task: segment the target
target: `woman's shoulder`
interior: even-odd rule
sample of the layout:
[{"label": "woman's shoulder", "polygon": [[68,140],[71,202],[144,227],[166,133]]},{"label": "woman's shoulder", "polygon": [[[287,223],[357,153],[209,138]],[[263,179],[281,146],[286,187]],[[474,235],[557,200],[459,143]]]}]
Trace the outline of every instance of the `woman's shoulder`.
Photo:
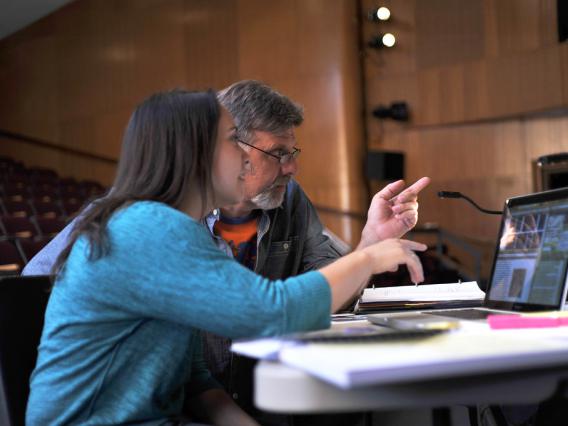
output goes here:
[{"label": "woman's shoulder", "polygon": [[115,213],[109,224],[111,229],[126,228],[143,229],[147,231],[155,230],[163,232],[169,229],[174,229],[183,228],[184,232],[191,231],[201,231],[202,225],[197,221],[188,215],[170,206],[160,202],[152,201],[136,201],[127,206]]},{"label": "woman's shoulder", "polygon": [[164,203],[156,201],[136,201],[129,204],[116,212],[115,217],[124,220],[131,220],[142,217],[152,217],[159,220],[171,220],[191,222],[197,223],[192,217]]}]

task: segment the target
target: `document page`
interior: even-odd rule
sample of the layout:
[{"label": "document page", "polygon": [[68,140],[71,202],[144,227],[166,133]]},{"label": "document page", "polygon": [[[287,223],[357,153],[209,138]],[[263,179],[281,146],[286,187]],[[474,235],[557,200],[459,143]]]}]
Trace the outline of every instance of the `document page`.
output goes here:
[{"label": "document page", "polygon": [[[525,334],[525,330],[503,331],[481,330],[444,333],[429,338],[376,343],[309,344],[283,348],[280,353],[280,362],[300,369],[342,388],[347,388],[384,383],[397,383],[436,378],[482,374],[556,365],[565,365],[568,354],[568,347],[565,340],[549,338],[542,329]],[[558,327],[555,336],[566,335],[565,327]]]},{"label": "document page", "polygon": [[361,299],[361,303],[385,302],[406,301],[419,301],[423,302],[430,301],[474,300],[479,300],[484,298],[485,294],[474,280],[470,282],[419,285],[384,287],[383,288],[365,289]]}]

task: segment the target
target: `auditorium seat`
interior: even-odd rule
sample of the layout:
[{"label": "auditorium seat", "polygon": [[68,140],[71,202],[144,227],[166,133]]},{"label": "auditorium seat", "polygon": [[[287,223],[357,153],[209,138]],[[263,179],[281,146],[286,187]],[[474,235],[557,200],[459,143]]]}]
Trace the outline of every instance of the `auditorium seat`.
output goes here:
[{"label": "auditorium seat", "polygon": [[8,174],[7,173],[15,162],[11,157],[4,156],[0,156],[0,175],[4,175],[4,173]]},{"label": "auditorium seat", "polygon": [[59,205],[48,197],[44,197],[40,198],[35,198],[30,200],[30,204],[33,210],[36,217],[49,218],[55,218],[63,216],[63,212]]},{"label": "auditorium seat", "polygon": [[19,170],[3,177],[2,179],[2,183],[11,185],[15,187],[26,188],[31,184],[30,178],[25,170]]},{"label": "auditorium seat", "polygon": [[73,178],[63,178],[59,180],[58,188],[59,186],[59,193],[62,199],[65,198],[75,198],[84,197],[83,192],[80,186],[77,181]]},{"label": "auditorium seat", "polygon": [[71,198],[67,199],[62,199],[62,203],[63,209],[64,212],[67,217],[71,217],[73,216],[80,211],[84,203],[84,201],[76,198]]},{"label": "auditorium seat", "polygon": [[15,217],[31,217],[33,214],[32,208],[27,201],[3,201],[2,203],[5,215]]},{"label": "auditorium seat", "polygon": [[47,183],[43,182],[44,183],[35,183],[31,185],[31,192],[35,198],[41,198],[45,201],[56,201],[59,197],[58,188],[55,184],[51,183]]},{"label": "auditorium seat", "polygon": [[38,236],[38,229],[30,219],[25,217],[19,217],[3,216],[0,220],[0,224],[5,236],[9,238],[32,238]]},{"label": "auditorium seat", "polygon": [[84,194],[84,192],[78,187],[77,186],[76,190],[70,190],[66,192],[60,192],[60,199],[63,201],[67,199],[76,199],[82,202],[87,198]]},{"label": "auditorium seat", "polygon": [[[58,233],[62,230],[71,217],[75,216],[83,207],[86,200],[98,197],[105,192],[106,188],[97,182],[89,180],[78,181],[71,177],[59,178],[57,171],[43,167],[26,168],[22,162],[0,155],[0,241],[5,242],[4,247],[13,253],[15,248],[18,255],[18,271]],[[0,264],[5,260],[0,259]]]},{"label": "auditorium seat", "polygon": [[36,239],[16,239],[15,242],[16,247],[18,248],[22,256],[25,263],[29,262],[52,238],[46,237],[39,237]]},{"label": "auditorium seat", "polygon": [[40,167],[33,167],[28,169],[28,173],[31,179],[34,184],[47,183],[56,185],[58,183],[59,177],[56,171],[52,169]]},{"label": "auditorium seat", "polygon": [[25,168],[22,162],[14,160],[9,157],[0,157],[0,178],[9,176],[19,172],[25,169]]},{"label": "auditorium seat", "polygon": [[21,181],[5,181],[2,185],[1,191],[1,195],[4,200],[15,201],[24,201],[30,196],[29,190],[27,184]]},{"label": "auditorium seat", "polygon": [[36,223],[41,236],[48,237],[53,237],[59,233],[66,225],[65,221],[59,218],[48,218],[36,217],[35,220]]},{"label": "auditorium seat", "polygon": [[11,242],[7,240],[0,240],[0,275],[15,275],[20,273],[23,267],[24,263],[24,259],[22,259],[21,255],[16,246]]},{"label": "auditorium seat", "polygon": [[88,199],[95,198],[95,197],[103,195],[105,191],[105,189],[100,183],[93,181],[88,180],[84,180],[79,183],[79,185],[82,189],[84,196]]}]

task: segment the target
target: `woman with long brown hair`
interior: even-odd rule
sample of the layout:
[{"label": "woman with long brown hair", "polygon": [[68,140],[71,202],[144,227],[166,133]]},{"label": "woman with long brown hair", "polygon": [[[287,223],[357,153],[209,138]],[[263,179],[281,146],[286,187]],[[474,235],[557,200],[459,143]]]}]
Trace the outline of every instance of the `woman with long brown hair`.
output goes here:
[{"label": "woman with long brown hair", "polygon": [[247,154],[240,146],[235,127],[228,112],[220,108],[213,92],[189,92],[178,90],[153,95],[136,108],[126,129],[116,178],[110,193],[92,205],[78,220],[67,247],[61,254],[55,267],[57,275],[46,313],[36,368],[32,375],[26,422],[31,425],[178,424],[182,421],[182,405],[185,397],[192,401],[192,416],[203,415],[204,420],[217,424],[255,424],[225,396],[204,366],[198,329],[233,338],[265,336],[329,327],[330,314],[352,297],[370,274],[395,269],[401,263],[407,263],[414,281],[422,280],[421,265],[413,251],[426,249],[422,244],[400,240],[387,240],[351,254],[324,268],[282,281],[271,281],[255,274],[218,250],[200,219],[215,207],[236,203],[242,199],[243,177],[247,170]]}]

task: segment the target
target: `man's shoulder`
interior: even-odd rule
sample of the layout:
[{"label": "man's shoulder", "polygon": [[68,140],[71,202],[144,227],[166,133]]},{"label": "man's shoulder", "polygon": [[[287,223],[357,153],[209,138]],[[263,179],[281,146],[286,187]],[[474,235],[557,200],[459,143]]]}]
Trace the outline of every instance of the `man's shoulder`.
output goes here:
[{"label": "man's shoulder", "polygon": [[307,204],[307,203],[311,204],[311,202],[299,183],[292,179],[287,185],[286,196],[284,201],[283,206],[287,205],[292,206],[304,203]]}]

